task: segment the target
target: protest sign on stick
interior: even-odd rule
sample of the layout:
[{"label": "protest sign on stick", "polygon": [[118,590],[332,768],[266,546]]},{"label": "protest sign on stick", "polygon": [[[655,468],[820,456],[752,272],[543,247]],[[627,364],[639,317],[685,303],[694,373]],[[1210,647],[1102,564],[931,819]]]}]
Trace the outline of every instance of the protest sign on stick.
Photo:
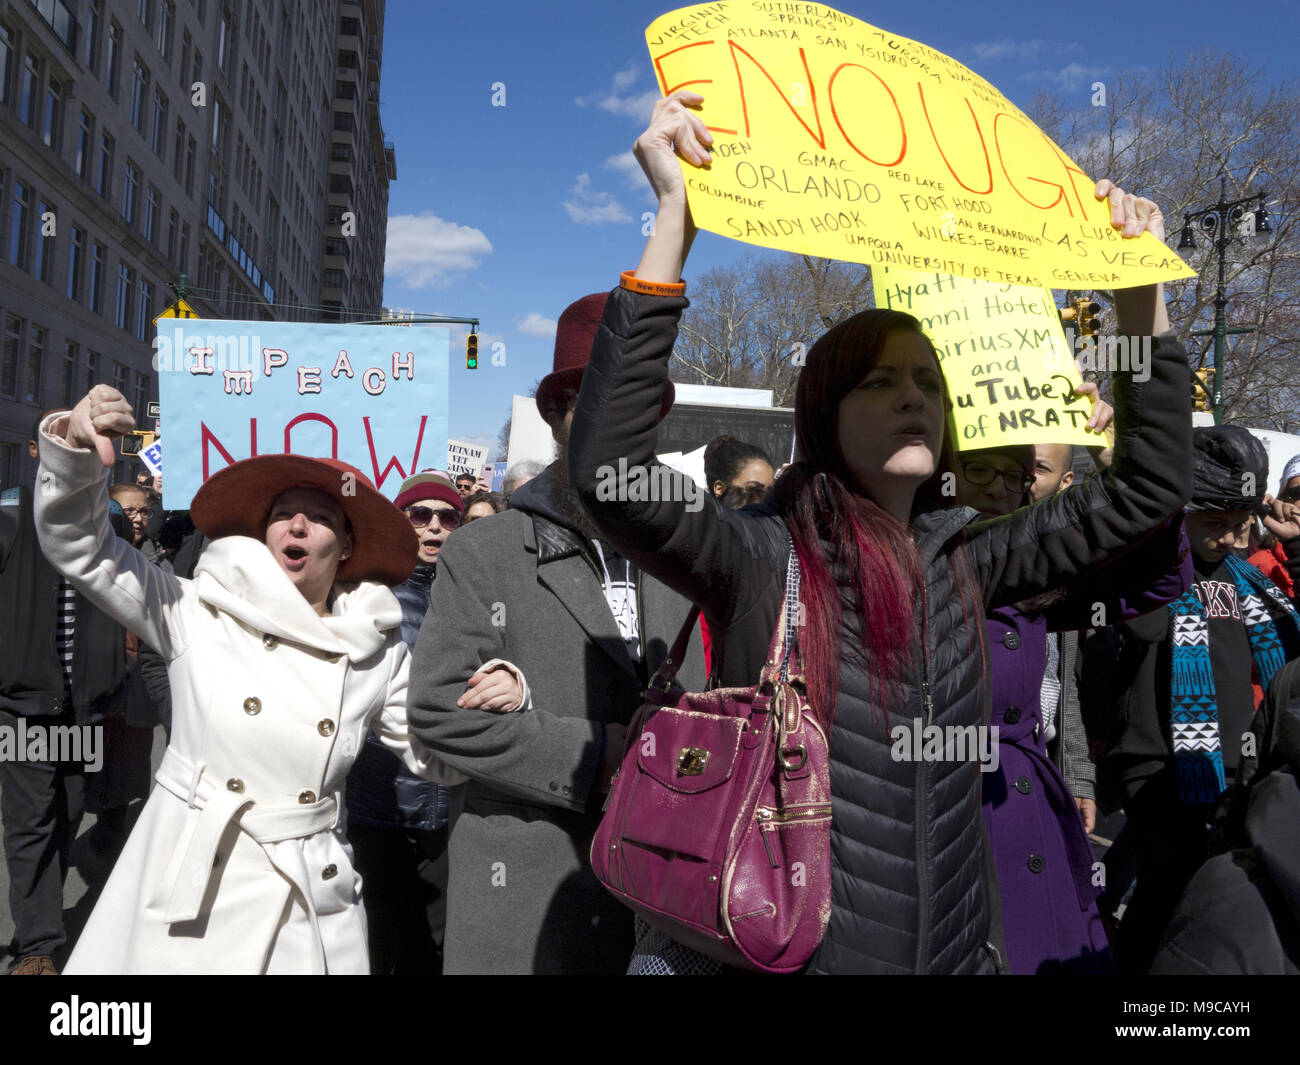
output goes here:
[{"label": "protest sign on stick", "polygon": [[462,474],[469,474],[477,479],[483,476],[490,448],[489,446],[480,446],[464,440],[448,439],[447,446],[446,470],[452,478]]},{"label": "protest sign on stick", "polygon": [[205,479],[236,461],[258,455],[287,453],[340,459],[357,467],[390,499],[409,474],[442,458],[446,445],[448,410],[448,330],[434,327],[400,330],[379,326],[277,322],[162,319],[155,343],[154,365],[159,375],[161,408],[168,425],[167,477],[164,485],[165,507],[184,510]]},{"label": "protest sign on stick", "polygon": [[[935,346],[953,406],[950,423],[955,451],[1019,444],[1067,443],[1090,447],[1108,447],[1105,436],[1084,430],[1093,408],[1089,398],[1072,394],[1081,377],[1049,289],[1015,287],[944,275],[876,268],[873,273],[877,306],[912,314]],[[1149,364],[1140,351],[1122,352],[1124,368],[1141,373]],[[1114,345],[1086,348],[1086,357],[1100,350],[1114,354]]]},{"label": "protest sign on stick", "polygon": [[824,5],[720,0],[671,12],[653,22],[645,33],[657,81],[664,96],[683,88],[705,96],[701,117],[713,135],[713,163],[706,171],[682,163],[693,218],[701,228],[762,246],[847,261],[919,270],[1032,287],[1114,289],[1195,275],[1178,256],[1149,234],[1125,241],[1109,222],[1109,206],[1093,197],[1094,181],[998,90],[960,63],[928,46],[870,26]]}]

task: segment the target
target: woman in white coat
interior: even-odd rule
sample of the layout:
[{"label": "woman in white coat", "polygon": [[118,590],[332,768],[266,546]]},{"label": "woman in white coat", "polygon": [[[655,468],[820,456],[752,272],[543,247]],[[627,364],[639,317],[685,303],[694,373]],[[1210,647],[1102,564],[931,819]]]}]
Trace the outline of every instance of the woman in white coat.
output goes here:
[{"label": "woman in white coat", "polygon": [[[410,576],[417,544],[408,520],[357,471],[341,462],[280,455],[241,461],[211,477],[194,497],[191,512],[197,527],[212,539],[190,582],[162,571],[110,532],[104,468],[114,460],[112,440],[135,425],[121,394],[101,384],[70,412],[52,415],[42,424],[36,521],[44,554],[79,591],[165,656],[172,690],[173,730],[155,788],[69,961],[68,973],[367,973],[365,915],[342,820],[341,788],[369,727],[419,775],[448,784],[461,780],[408,735],[405,710],[409,654],[398,633],[402,611],[388,587]],[[517,677],[502,670],[474,705],[502,710],[518,701]]]}]

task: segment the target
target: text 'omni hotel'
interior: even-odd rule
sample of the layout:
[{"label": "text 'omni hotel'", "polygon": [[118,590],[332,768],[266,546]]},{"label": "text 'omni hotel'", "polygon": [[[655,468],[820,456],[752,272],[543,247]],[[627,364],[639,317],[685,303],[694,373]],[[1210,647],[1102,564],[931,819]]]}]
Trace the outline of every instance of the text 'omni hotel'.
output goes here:
[{"label": "text 'omni hotel'", "polygon": [[[380,317],[389,181],[396,179],[395,147],[384,139],[379,110],[385,0],[0,0],[0,456],[0,489],[31,481],[35,465],[25,445],[41,410],[72,404],[95,383],[111,384],[127,396],[142,423],[146,403],[159,395],[152,360],[153,318],[174,300],[173,285],[186,276],[186,300],[201,318],[324,321]],[[115,472],[115,480],[130,476],[130,459]]]}]

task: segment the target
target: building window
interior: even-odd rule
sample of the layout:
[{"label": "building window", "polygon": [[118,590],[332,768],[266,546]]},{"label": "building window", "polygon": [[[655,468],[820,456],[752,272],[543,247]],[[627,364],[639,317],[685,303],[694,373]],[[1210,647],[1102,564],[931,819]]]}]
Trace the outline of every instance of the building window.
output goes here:
[{"label": "building window", "polygon": [[220,70],[228,79],[231,75],[231,69],[234,49],[232,17],[230,12],[223,7],[219,22],[217,63]]},{"label": "building window", "polygon": [[15,49],[15,36],[12,30],[4,24],[0,24],[0,104],[7,105],[11,102],[11,88],[14,69]]},{"label": "building window", "polygon": [[106,249],[104,245],[98,242],[93,242],[90,263],[89,292],[88,306],[91,311],[97,313],[103,314],[103,288],[106,257]]},{"label": "building window", "polygon": [[115,361],[113,365],[113,388],[124,396],[127,394],[129,382],[129,370],[123,363]]},{"label": "building window", "polygon": [[197,148],[197,143],[193,135],[188,135],[187,140],[185,170],[185,178],[184,183],[187,195],[193,196],[194,189],[195,167]]},{"label": "building window", "polygon": [[93,152],[93,138],[94,118],[88,111],[82,110],[78,132],[75,165],[76,173],[84,180],[89,178],[91,159]]},{"label": "building window", "polygon": [[30,216],[32,200],[31,188],[15,181],[13,189],[13,200],[11,217],[9,263],[20,269],[27,269],[30,250]]},{"label": "building window", "polygon": [[153,287],[151,283],[141,279],[138,290],[136,314],[136,334],[139,339],[145,340],[153,315]]},{"label": "building window", "polygon": [[187,269],[189,256],[190,236],[190,226],[188,222],[183,222],[181,226],[181,231],[180,248],[178,262],[179,269],[183,274]]},{"label": "building window", "polygon": [[168,261],[174,263],[178,236],[179,217],[176,209],[171,209],[169,215],[166,253]]},{"label": "building window", "polygon": [[22,352],[26,321],[11,314],[6,314],[3,347],[3,353],[0,357],[0,395],[16,397],[18,382],[18,370]]},{"label": "building window", "polygon": [[158,218],[161,208],[160,195],[157,189],[151,185],[146,188],[144,220],[143,225],[143,235],[146,241],[151,244],[155,243]]},{"label": "building window", "polygon": [[86,42],[85,63],[92,74],[97,74],[96,70],[98,63],[99,41],[102,23],[101,5],[100,0],[91,0],[88,7],[85,37]]},{"label": "building window", "polygon": [[86,361],[86,372],[84,393],[88,393],[99,381],[99,369],[100,357],[99,353],[88,350]]},{"label": "building window", "polygon": [[122,36],[122,28],[115,20],[111,20],[108,34],[105,67],[105,86],[109,94],[116,100],[118,95],[120,59]]},{"label": "building window", "polygon": [[60,120],[61,120],[63,85],[52,78],[48,83],[46,95],[46,102],[42,135],[43,142],[57,152],[61,149]]},{"label": "building window", "polygon": [[128,224],[134,224],[135,220],[136,199],[139,181],[139,169],[129,160],[125,165],[124,174],[124,184],[121,213]]},{"label": "building window", "polygon": [[333,119],[333,127],[335,131],[346,132],[351,132],[354,128],[354,117],[351,113],[345,112],[335,112]]},{"label": "building window", "polygon": [[101,137],[98,174],[97,175],[97,191],[106,200],[111,200],[112,187],[111,183],[113,166],[114,139],[108,132],[102,132]]},{"label": "building window", "polygon": [[165,134],[168,111],[168,101],[161,88],[155,87],[153,102],[151,133],[151,145],[152,149],[159,159],[165,162]]},{"label": "building window", "polygon": [[137,417],[143,420],[147,409],[150,383],[147,375],[138,371],[135,375],[135,391],[133,407]]},{"label": "building window", "polygon": [[76,342],[67,341],[65,345],[65,353],[63,363],[61,394],[63,407],[72,408],[77,401],[76,389],[79,355],[79,348]]},{"label": "building window", "polygon": [[172,0],[164,0],[159,10],[159,19],[156,40],[157,46],[164,59],[170,63],[170,47],[172,36],[172,30],[175,20],[175,6]]},{"label": "building window", "polygon": [[220,98],[214,95],[212,101],[213,124],[212,129],[212,151],[219,155],[224,154],[226,138],[226,111]]},{"label": "building window", "polygon": [[48,340],[48,329],[33,324],[27,352],[25,383],[22,399],[26,403],[39,406],[42,402],[42,381],[44,353]]},{"label": "building window", "polygon": [[129,105],[129,115],[132,125],[139,131],[144,132],[144,118],[149,78],[148,72],[138,55],[133,63],[132,81]]},{"label": "building window", "polygon": [[70,231],[67,285],[67,298],[79,304],[81,297],[82,277],[85,235],[84,230],[74,226]]},{"label": "building window", "polygon": [[190,72],[190,56],[192,45],[192,39],[188,30],[184,30],[182,36],[182,48],[179,65],[179,81],[183,91],[188,93],[191,87],[188,79]]},{"label": "building window", "polygon": [[54,246],[56,226],[56,213],[49,203],[43,200],[38,203],[37,223],[38,227],[34,244],[33,276],[45,283],[50,283],[54,253]]},{"label": "building window", "polygon": [[135,294],[135,271],[123,263],[119,263],[117,282],[115,313],[115,325],[130,332],[132,323],[132,304]]},{"label": "building window", "polygon": [[137,0],[138,17],[142,25],[148,28],[152,22],[152,0]]},{"label": "building window", "polygon": [[20,76],[19,115],[22,122],[34,130],[36,126],[40,108],[39,89],[41,79],[39,60],[29,51],[25,56]]}]

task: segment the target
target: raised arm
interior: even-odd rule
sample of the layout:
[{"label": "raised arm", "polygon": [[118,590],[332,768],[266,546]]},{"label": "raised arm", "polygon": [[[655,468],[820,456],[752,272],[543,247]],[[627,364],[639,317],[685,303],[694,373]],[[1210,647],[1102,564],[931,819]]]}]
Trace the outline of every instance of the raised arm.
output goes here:
[{"label": "raised arm", "polygon": [[36,527],[44,556],[81,594],[169,660],[190,642],[186,619],[191,598],[190,583],[160,569],[114,533],[109,522],[105,485],[114,457],[113,438],[130,431],[135,422],[123,396],[107,386],[97,385],[72,411],[53,414],[43,421],[39,435],[40,465],[35,503]]},{"label": "raised arm", "polygon": [[[1117,329],[1130,354],[1129,365],[1116,371],[1113,378],[1116,411],[1114,459],[1108,470],[1049,499],[1005,517],[969,527],[971,558],[983,582],[986,600],[992,606],[1006,605],[1074,581],[1090,569],[1124,552],[1185,505],[1191,494],[1191,416],[1187,357],[1182,347],[1169,333],[1162,286],[1158,284],[1117,292]],[[1148,232],[1163,240],[1163,217],[1153,202],[1126,194],[1105,179],[1096,187],[1096,196],[1110,201],[1113,225],[1129,238]]]}]

